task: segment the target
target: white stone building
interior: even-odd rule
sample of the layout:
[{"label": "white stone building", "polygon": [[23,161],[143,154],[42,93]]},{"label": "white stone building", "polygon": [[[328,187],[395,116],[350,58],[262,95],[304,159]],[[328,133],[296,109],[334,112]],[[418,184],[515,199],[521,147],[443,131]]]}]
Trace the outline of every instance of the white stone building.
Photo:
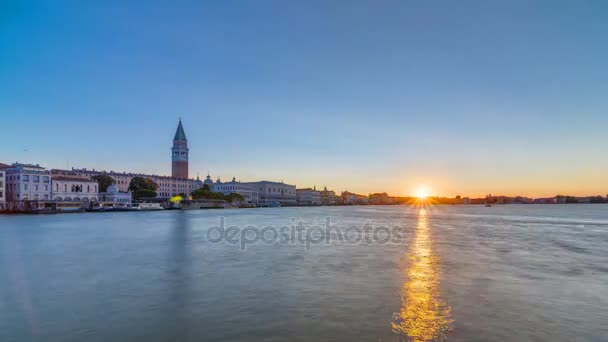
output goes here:
[{"label": "white stone building", "polygon": [[11,202],[18,206],[20,202],[31,200],[51,200],[51,173],[45,168],[38,165],[15,163],[4,169],[6,195],[6,202]]},{"label": "white stone building", "polygon": [[120,192],[117,185],[113,184],[108,187],[106,192],[99,193],[99,202],[108,202],[116,204],[122,207],[131,205],[132,201],[132,192]]},{"label": "white stone building", "polygon": [[[244,183],[237,181],[233,177],[232,181],[223,183],[219,180],[215,183],[211,189],[214,192],[221,193],[227,195],[233,193],[239,194],[244,197],[244,202],[250,204],[259,205],[260,201],[259,191],[258,191],[256,186],[250,183]],[[210,180],[210,175],[206,178]]]},{"label": "white stone building", "polygon": [[0,211],[6,209],[6,205],[5,178],[5,173],[4,168],[9,166],[4,164],[0,164]]},{"label": "white stone building", "polygon": [[325,188],[320,192],[321,204],[324,205],[335,205],[336,203],[336,196],[335,192],[327,189],[327,187],[323,187]]},{"label": "white stone building", "polygon": [[309,188],[305,188],[303,189],[297,189],[296,192],[297,205],[302,206],[308,206],[321,205],[321,197],[320,192],[315,189]]},{"label": "white stone building", "polygon": [[87,203],[97,202],[99,197],[98,188],[98,183],[88,178],[84,177],[54,176],[52,179],[52,199],[56,201],[66,201],[81,202],[85,203],[85,208]]},{"label": "white stone building", "polygon": [[296,186],[281,182],[263,181],[253,182],[242,183],[252,186],[259,194],[259,205],[262,206],[276,206],[274,205],[290,206],[297,204],[296,195]]}]

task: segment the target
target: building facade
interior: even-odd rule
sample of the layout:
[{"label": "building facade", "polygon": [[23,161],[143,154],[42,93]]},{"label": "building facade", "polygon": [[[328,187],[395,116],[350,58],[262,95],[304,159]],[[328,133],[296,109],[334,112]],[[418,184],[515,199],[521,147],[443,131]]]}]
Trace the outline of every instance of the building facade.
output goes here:
[{"label": "building facade", "polygon": [[336,197],[335,192],[327,189],[327,187],[323,187],[325,188],[320,192],[321,205],[335,205],[336,203]]},{"label": "building facade", "polygon": [[18,203],[23,201],[34,200],[51,200],[51,172],[45,168],[38,165],[15,163],[4,169],[6,195],[6,202]]},{"label": "building facade", "polygon": [[189,151],[187,143],[187,139],[180,119],[174,138],[173,142],[172,153],[172,178],[188,179],[188,169]]},{"label": "building facade", "polygon": [[4,169],[8,167],[9,167],[9,165],[3,164],[0,163],[0,211],[6,209],[6,205],[5,178],[5,173]]},{"label": "building facade", "polygon": [[55,176],[52,176],[52,199],[56,201],[81,202],[86,203],[97,202],[99,197],[98,188],[98,183],[86,177]]},{"label": "building facade", "polygon": [[132,192],[121,192],[116,184],[111,184],[113,185],[108,186],[107,191],[99,194],[99,202],[108,202],[116,204],[122,207],[130,206],[132,203]]},{"label": "building facade", "polygon": [[[260,205],[260,199],[259,192],[257,188],[254,184],[250,183],[243,183],[238,181],[234,178],[229,182],[222,182],[219,180],[215,183],[211,189],[213,192],[217,192],[226,195],[233,193],[237,193],[244,197],[244,202],[248,204],[252,204],[257,206]],[[209,175],[207,179],[211,179]]]},{"label": "building facade", "polygon": [[141,177],[148,178],[155,182],[158,186],[157,193],[157,198],[164,199],[170,198],[179,194],[188,194],[197,189],[202,188],[204,182],[199,179],[186,179],[163,176],[121,172],[89,170],[85,169],[72,169],[77,174],[83,176],[90,177],[98,175],[106,175],[114,179],[118,188],[119,192],[129,192],[129,185],[133,177]]},{"label": "building facade", "polygon": [[367,196],[357,194],[346,191],[345,191],[341,193],[342,203],[346,205],[366,205],[370,202]]},{"label": "building facade", "polygon": [[261,181],[257,182],[250,182],[244,183],[252,186],[259,192],[259,206],[274,206],[278,205],[287,206],[292,206],[297,205],[296,192],[296,186],[283,183],[283,182]]},{"label": "building facade", "polygon": [[303,189],[296,189],[296,195],[297,205],[302,206],[308,206],[321,205],[321,196],[320,192],[314,189],[310,188],[305,188]]}]

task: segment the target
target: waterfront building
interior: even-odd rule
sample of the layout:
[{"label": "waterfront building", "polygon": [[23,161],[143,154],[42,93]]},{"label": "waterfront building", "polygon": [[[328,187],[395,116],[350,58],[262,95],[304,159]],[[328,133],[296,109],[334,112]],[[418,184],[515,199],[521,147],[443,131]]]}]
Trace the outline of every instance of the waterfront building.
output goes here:
[{"label": "waterfront building", "polygon": [[4,169],[9,167],[9,165],[0,163],[0,211],[6,209],[6,205],[5,178],[5,173]]},{"label": "waterfront building", "polygon": [[52,199],[56,201],[81,202],[85,204],[84,206],[88,207],[87,203],[97,202],[99,197],[98,188],[98,183],[87,177],[65,176],[60,175],[52,177]]},{"label": "waterfront building", "polygon": [[335,205],[336,203],[336,197],[335,192],[327,189],[327,187],[323,187],[325,188],[320,192],[321,205]]},{"label": "waterfront building", "polygon": [[34,200],[51,200],[51,172],[45,168],[39,165],[14,163],[8,167],[3,169],[5,180],[6,198],[6,202],[11,202],[20,207],[20,202]]},{"label": "waterfront building", "polygon": [[274,206],[278,205],[287,206],[292,206],[297,204],[296,193],[296,186],[294,185],[286,184],[282,182],[264,181],[260,181],[258,182],[249,182],[244,184],[249,184],[258,190],[259,196],[259,205],[264,206]]},{"label": "waterfront building", "polygon": [[[260,205],[260,194],[255,184],[251,183],[246,183],[237,181],[234,177],[231,182],[222,182],[218,179],[211,189],[214,192],[221,193],[227,195],[233,193],[239,194],[244,197],[244,202],[248,204],[252,204],[257,206]],[[210,180],[210,175],[206,178]]]},{"label": "waterfront building", "polygon": [[315,189],[311,188],[306,188],[302,189],[296,189],[296,197],[297,205],[302,206],[306,206],[321,205],[321,196],[320,192]]},{"label": "waterfront building", "polygon": [[182,124],[181,117],[173,140],[172,155],[172,178],[188,179],[188,170],[189,150],[187,144],[187,140]]},{"label": "waterfront building", "polygon": [[79,175],[90,177],[103,174],[109,176],[115,180],[119,191],[122,192],[129,192],[129,185],[133,177],[141,177],[148,178],[155,182],[158,186],[157,193],[157,198],[162,199],[167,199],[180,194],[189,194],[193,191],[203,187],[203,182],[199,179],[185,179],[166,176],[122,172],[89,170],[85,169],[72,169]]},{"label": "waterfront building", "polygon": [[113,203],[121,207],[131,206],[132,200],[132,192],[121,192],[116,184],[113,184],[108,187],[106,192],[99,193],[99,202],[108,202]]},{"label": "waterfront building", "polygon": [[346,191],[343,191],[341,195],[343,203],[347,205],[367,205],[369,200],[367,196],[357,194]]}]

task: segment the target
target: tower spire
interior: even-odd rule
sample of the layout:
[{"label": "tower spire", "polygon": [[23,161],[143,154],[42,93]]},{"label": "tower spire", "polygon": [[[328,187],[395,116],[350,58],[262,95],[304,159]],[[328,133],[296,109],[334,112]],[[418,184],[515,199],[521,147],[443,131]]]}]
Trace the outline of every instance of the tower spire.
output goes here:
[{"label": "tower spire", "polygon": [[172,154],[172,177],[186,179],[188,178],[188,158],[189,152],[186,135],[182,125],[181,116],[179,122],[173,141]]},{"label": "tower spire", "polygon": [[174,140],[184,141],[188,141],[187,140],[184,129],[182,124],[181,117],[180,117],[178,126],[175,133]]}]

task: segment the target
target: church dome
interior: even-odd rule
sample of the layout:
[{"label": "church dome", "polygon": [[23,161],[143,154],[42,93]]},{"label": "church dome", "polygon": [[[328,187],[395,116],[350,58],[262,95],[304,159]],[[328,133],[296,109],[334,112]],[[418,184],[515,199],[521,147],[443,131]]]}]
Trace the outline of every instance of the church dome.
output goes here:
[{"label": "church dome", "polygon": [[208,174],[205,180],[204,179],[204,184],[206,184],[210,186],[211,187],[212,187],[214,183],[209,174]]},{"label": "church dome", "polygon": [[119,191],[118,186],[117,188],[116,184],[110,184],[112,185],[108,186],[107,191],[109,193],[118,193]]}]

